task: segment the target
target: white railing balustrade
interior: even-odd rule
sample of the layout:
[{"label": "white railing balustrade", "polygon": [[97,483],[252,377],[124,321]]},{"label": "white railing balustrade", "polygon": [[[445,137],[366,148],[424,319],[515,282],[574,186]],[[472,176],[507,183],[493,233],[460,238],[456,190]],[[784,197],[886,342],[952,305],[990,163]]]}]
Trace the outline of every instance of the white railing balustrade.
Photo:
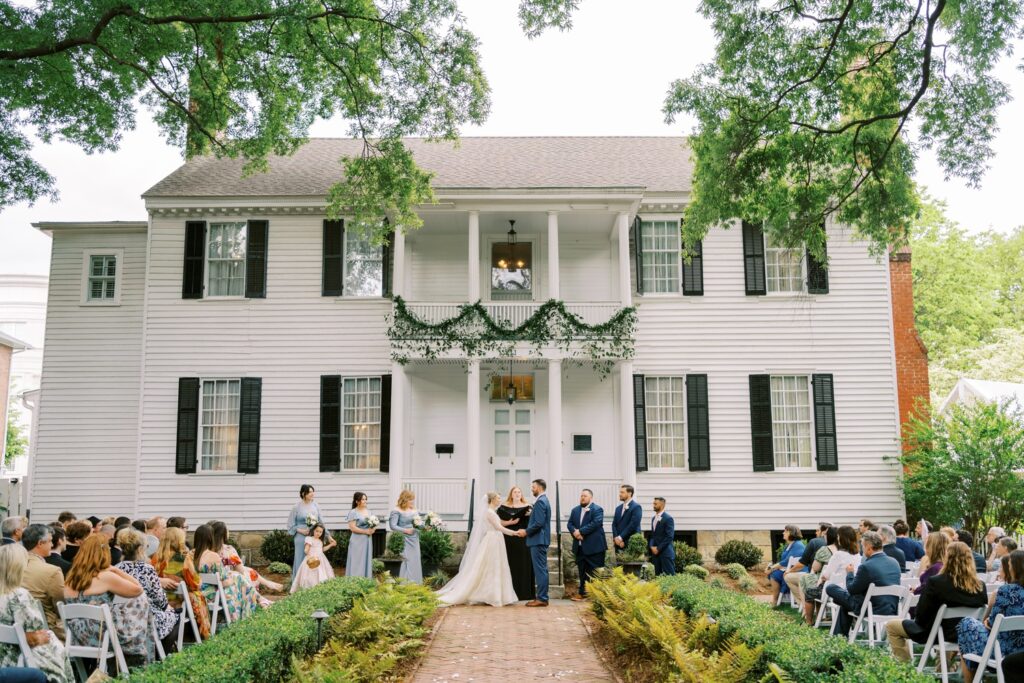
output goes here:
[{"label": "white railing balustrade", "polygon": [[[484,302],[483,305],[492,319],[509,326],[516,327],[523,324],[542,306],[544,302]],[[406,309],[412,315],[428,324],[436,324],[455,317],[459,312],[460,303],[406,302]],[[565,302],[566,310],[579,317],[587,324],[592,325],[606,322],[621,309],[621,304],[613,302],[597,302],[575,303]]]},{"label": "white railing balustrade", "polygon": [[465,479],[432,478],[403,479],[403,488],[411,491],[416,495],[415,505],[418,510],[425,511],[433,511],[444,516],[451,516],[461,517],[466,515],[468,499],[470,492],[469,482]]}]

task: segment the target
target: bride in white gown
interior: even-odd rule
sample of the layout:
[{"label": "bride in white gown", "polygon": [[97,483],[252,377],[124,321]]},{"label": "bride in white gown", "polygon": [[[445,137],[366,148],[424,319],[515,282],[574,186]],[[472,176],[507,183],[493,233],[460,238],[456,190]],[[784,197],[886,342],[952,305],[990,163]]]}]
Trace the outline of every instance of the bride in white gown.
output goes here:
[{"label": "bride in white gown", "polygon": [[475,526],[470,537],[457,575],[442,588],[436,594],[443,605],[471,604],[487,604],[493,606],[509,605],[518,601],[512,581],[503,535],[515,536],[519,534],[503,526],[495,510],[500,501],[499,493],[487,493],[487,508],[480,523]]}]

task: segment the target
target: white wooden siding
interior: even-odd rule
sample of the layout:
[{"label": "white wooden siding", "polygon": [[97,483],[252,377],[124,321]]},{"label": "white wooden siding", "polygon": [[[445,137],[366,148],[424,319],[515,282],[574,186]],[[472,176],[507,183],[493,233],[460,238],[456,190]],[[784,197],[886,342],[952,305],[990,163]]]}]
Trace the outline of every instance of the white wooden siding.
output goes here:
[{"label": "white wooden siding", "polygon": [[[678,529],[726,529],[779,528],[790,522],[807,527],[819,521],[851,522],[863,517],[892,521],[905,513],[900,493],[900,467],[885,458],[899,455],[887,261],[869,256],[866,244],[852,242],[838,231],[830,232],[830,294],[798,297],[745,296],[740,229],[713,231],[704,241],[704,297],[635,297],[639,315],[634,371],[639,374],[708,373],[711,472],[639,473],[637,492],[649,518],[650,497],[666,496]],[[839,471],[835,472],[752,472],[748,375],[762,373],[817,373],[834,374]]]},{"label": "white wooden siding", "polygon": [[[423,228],[407,240],[407,257],[410,276],[407,280],[408,284],[406,300],[415,301],[440,301],[444,302],[465,301],[468,293],[468,279],[467,238],[465,234],[431,233],[428,228]],[[481,273],[490,273],[485,261],[481,266]]]},{"label": "white wooden siding", "polygon": [[559,242],[560,282],[561,297],[564,301],[577,302],[609,301],[616,298],[617,289],[613,290],[615,283],[613,275],[617,273],[618,264],[613,259],[610,240],[600,231],[595,230],[595,234],[587,235],[576,232],[562,235]]},{"label": "white wooden siding", "polygon": [[[146,240],[145,232],[96,232],[85,234],[55,231],[53,236],[39,420],[32,467],[30,508],[34,521],[53,521],[61,510],[72,509],[80,517],[131,513],[135,495],[138,411]],[[124,249],[124,259],[117,266],[123,274],[120,306],[81,306],[83,252],[92,249]]]}]

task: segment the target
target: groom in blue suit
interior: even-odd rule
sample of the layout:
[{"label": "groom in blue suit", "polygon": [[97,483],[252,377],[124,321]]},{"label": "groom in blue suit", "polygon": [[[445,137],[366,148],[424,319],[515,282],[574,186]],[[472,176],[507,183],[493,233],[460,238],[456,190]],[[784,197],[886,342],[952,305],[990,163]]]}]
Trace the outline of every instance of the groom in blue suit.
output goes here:
[{"label": "groom in blue suit", "polygon": [[527,603],[528,607],[548,606],[548,576],[547,557],[550,544],[550,527],[551,511],[549,503],[546,497],[546,482],[542,479],[536,479],[531,484],[531,491],[535,498],[527,529],[518,531],[518,535],[526,537],[526,544],[530,551],[534,572],[536,587],[536,598]]},{"label": "groom in blue suit", "polygon": [[573,550],[580,576],[579,591],[572,599],[578,601],[586,598],[586,584],[592,577],[596,569],[603,567],[607,545],[603,527],[603,508],[592,502],[593,494],[590,489],[583,489],[580,496],[580,504],[571,510],[567,524],[567,529],[573,538]]}]

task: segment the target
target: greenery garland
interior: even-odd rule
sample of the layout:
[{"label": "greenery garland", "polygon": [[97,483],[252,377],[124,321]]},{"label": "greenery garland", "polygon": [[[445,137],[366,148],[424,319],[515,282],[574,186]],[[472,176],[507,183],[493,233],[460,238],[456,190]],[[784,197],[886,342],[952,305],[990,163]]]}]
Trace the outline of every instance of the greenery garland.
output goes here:
[{"label": "greenery garland", "polygon": [[632,358],[634,352],[634,332],[637,318],[635,307],[622,308],[606,322],[591,325],[569,310],[563,301],[550,300],[541,305],[536,312],[520,325],[514,327],[504,320],[494,320],[480,301],[460,306],[457,316],[435,323],[428,323],[410,313],[403,298],[395,296],[388,334],[392,344],[392,359],[404,365],[413,357],[432,360],[456,348],[468,358],[482,357],[491,354],[501,357],[514,356],[517,343],[527,343],[539,353],[545,348],[555,347],[563,351],[568,359],[592,363],[602,377],[610,373],[616,360]]}]

